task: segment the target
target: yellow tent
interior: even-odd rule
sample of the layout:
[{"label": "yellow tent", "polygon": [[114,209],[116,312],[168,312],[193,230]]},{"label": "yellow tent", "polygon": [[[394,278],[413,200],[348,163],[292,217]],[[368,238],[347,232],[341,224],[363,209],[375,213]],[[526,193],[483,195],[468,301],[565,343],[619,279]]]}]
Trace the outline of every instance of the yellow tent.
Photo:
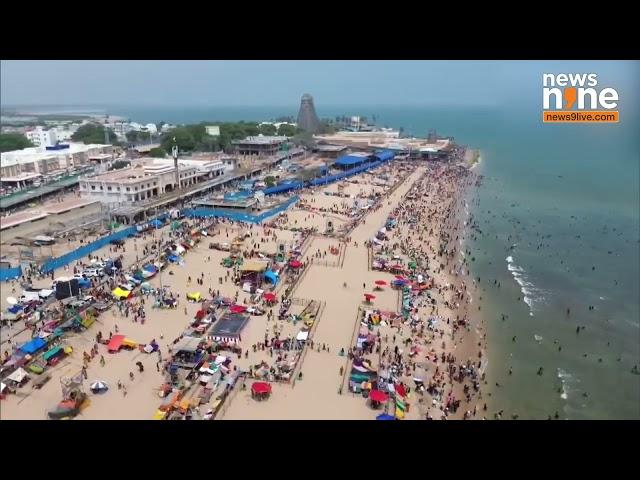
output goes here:
[{"label": "yellow tent", "polygon": [[243,263],[241,267],[241,272],[262,272],[266,271],[267,267],[267,263],[255,260],[250,260]]},{"label": "yellow tent", "polygon": [[157,410],[153,417],[153,420],[164,420],[167,415],[167,412],[161,410]]},{"label": "yellow tent", "polygon": [[122,345],[131,348],[136,348],[137,346],[137,342],[127,338],[126,338],[122,341]]},{"label": "yellow tent", "polygon": [[112,292],[112,294],[118,298],[128,298],[131,293],[132,292],[123,289],[119,287],[116,287]]},{"label": "yellow tent", "polygon": [[187,293],[187,299],[190,300],[196,301],[196,302],[201,300],[201,296],[200,292],[195,292],[193,293]]}]

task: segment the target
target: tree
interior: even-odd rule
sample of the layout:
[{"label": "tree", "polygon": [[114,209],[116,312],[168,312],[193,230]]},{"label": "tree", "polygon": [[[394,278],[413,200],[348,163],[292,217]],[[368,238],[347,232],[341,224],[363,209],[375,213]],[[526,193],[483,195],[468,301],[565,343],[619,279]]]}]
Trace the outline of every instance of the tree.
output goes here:
[{"label": "tree", "polygon": [[316,146],[316,143],[314,139],[312,134],[308,132],[303,131],[296,134],[292,139],[293,142],[298,145],[303,146],[307,148],[312,148]]},{"label": "tree", "polygon": [[278,128],[278,135],[282,136],[293,137],[296,133],[296,128],[294,125],[288,124],[281,124]]},{"label": "tree", "polygon": [[116,170],[124,168],[129,166],[130,162],[129,161],[121,160],[117,160],[112,163],[110,168],[108,169],[111,170]]},{"label": "tree", "polygon": [[166,156],[166,151],[162,148],[152,148],[149,152],[149,156],[155,158],[165,158]]},{"label": "tree", "polygon": [[271,176],[267,176],[265,179],[265,183],[267,187],[270,187],[275,186],[276,182],[275,181],[275,177]]},{"label": "tree", "polygon": [[[71,139],[78,142],[82,142],[86,144],[102,144],[105,140],[105,135],[104,126],[99,124],[90,123],[81,126],[72,136]],[[119,144],[116,133],[112,129],[108,129],[108,135],[109,143],[116,145]]]},{"label": "tree", "polygon": [[139,132],[134,130],[127,132],[125,135],[128,141],[132,143],[135,143],[139,141]]},{"label": "tree", "polygon": [[158,133],[160,133],[162,128],[166,123],[167,122],[162,121],[156,124],[156,125]]},{"label": "tree", "polygon": [[263,124],[259,126],[259,130],[260,134],[267,136],[271,136],[276,135],[277,131],[277,129],[275,125],[271,124]]},{"label": "tree", "polygon": [[179,150],[182,151],[193,151],[196,145],[196,141],[194,138],[192,133],[185,127],[179,127],[162,135],[161,140],[161,146],[165,151],[170,152],[174,144],[174,138]]},{"label": "tree", "polygon": [[33,145],[24,135],[16,133],[8,133],[4,134],[0,134],[0,152],[4,152],[32,147]]},{"label": "tree", "polygon": [[322,120],[320,124],[318,133],[323,134],[331,134],[335,133],[335,128],[325,120]]}]

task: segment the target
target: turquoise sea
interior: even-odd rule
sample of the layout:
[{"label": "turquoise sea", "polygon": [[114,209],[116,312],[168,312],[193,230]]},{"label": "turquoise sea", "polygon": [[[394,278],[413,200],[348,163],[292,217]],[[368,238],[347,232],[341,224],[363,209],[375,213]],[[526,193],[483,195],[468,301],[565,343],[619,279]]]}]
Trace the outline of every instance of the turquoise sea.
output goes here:
[{"label": "turquoise sea", "polygon": [[[638,109],[628,108],[622,112],[620,124],[542,124],[540,111],[500,107],[326,107],[316,104],[319,116],[354,115],[376,116],[378,126],[403,127],[406,133],[424,136],[430,128],[482,152],[482,160],[476,171],[484,176],[483,185],[475,191],[469,211],[479,231],[465,243],[474,278],[480,277],[480,291],[473,300],[488,326],[487,398],[489,418],[502,409],[504,418],[545,419],[557,412],[561,419],[640,419],[640,376],[630,373],[634,365],[640,365],[640,217],[640,117]],[[141,122],[187,123],[208,120],[266,120],[283,115],[297,115],[297,104],[286,107],[238,108],[197,108],[101,107],[102,111]]]}]

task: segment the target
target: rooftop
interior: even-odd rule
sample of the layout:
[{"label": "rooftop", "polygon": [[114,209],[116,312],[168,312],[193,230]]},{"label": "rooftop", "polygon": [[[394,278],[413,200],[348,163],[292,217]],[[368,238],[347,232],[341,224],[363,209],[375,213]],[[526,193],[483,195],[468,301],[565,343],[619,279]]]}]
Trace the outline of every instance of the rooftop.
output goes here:
[{"label": "rooftop", "polygon": [[96,200],[85,199],[76,197],[59,202],[54,202],[42,205],[42,210],[49,214],[57,214],[64,213],[70,210],[77,208],[83,207],[95,203],[100,203]]},{"label": "rooftop", "polygon": [[289,139],[285,136],[249,136],[244,139],[240,140],[236,140],[231,143],[235,144],[261,144],[265,145],[283,143]]},{"label": "rooftop", "polygon": [[111,145],[98,144],[69,143],[69,148],[58,150],[46,150],[45,146],[37,147],[33,147],[0,153],[0,165],[4,167],[17,164],[27,163],[46,158],[56,158],[62,156],[90,151],[94,149],[109,147]]}]

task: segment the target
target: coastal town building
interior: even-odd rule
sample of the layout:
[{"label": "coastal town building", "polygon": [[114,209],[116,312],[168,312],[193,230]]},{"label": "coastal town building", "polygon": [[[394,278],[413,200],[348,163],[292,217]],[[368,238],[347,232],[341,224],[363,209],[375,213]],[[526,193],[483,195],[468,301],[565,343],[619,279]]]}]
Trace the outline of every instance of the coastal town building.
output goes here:
[{"label": "coastal town building", "polygon": [[356,132],[341,131],[331,135],[317,135],[313,137],[319,142],[325,142],[337,145],[342,145],[353,149],[368,150],[384,149],[391,150],[399,154],[404,154],[414,158],[429,160],[441,159],[446,158],[453,147],[453,141],[449,138],[436,138],[424,139],[412,137],[410,138],[400,138],[398,131],[386,130],[367,132],[362,131]]},{"label": "coastal town building", "polygon": [[214,136],[220,136],[220,127],[218,126],[205,126],[205,130],[207,135]]},{"label": "coastal town building", "polygon": [[273,156],[286,145],[289,139],[285,136],[250,136],[240,140],[236,140],[231,143],[236,154],[244,155]]},{"label": "coastal town building", "polygon": [[51,146],[56,144],[58,140],[57,133],[56,129],[45,130],[42,126],[38,126],[33,129],[25,132],[25,135],[30,142],[36,146]]},{"label": "coastal town building", "polygon": [[[158,197],[173,191],[177,188],[174,163],[172,159],[163,159],[141,158],[133,161],[130,167],[88,177],[81,179],[80,184],[80,193],[83,198],[94,199],[111,206],[122,205],[133,205],[139,202]],[[180,159],[178,163],[178,168],[180,188],[185,188],[222,175],[234,167],[221,160],[201,159]]]},{"label": "coastal town building", "polygon": [[346,153],[348,149],[348,147],[344,145],[336,145],[322,144],[316,146],[313,150],[313,152],[318,154],[322,158],[334,159]]},{"label": "coastal town building", "polygon": [[110,145],[94,144],[71,143],[63,145],[59,145],[54,149],[47,149],[46,146],[35,147],[0,153],[0,180],[3,184],[7,183],[15,186],[23,187],[44,175],[75,169],[82,166],[87,166],[91,164],[90,159],[100,155],[113,155],[114,147]]}]

